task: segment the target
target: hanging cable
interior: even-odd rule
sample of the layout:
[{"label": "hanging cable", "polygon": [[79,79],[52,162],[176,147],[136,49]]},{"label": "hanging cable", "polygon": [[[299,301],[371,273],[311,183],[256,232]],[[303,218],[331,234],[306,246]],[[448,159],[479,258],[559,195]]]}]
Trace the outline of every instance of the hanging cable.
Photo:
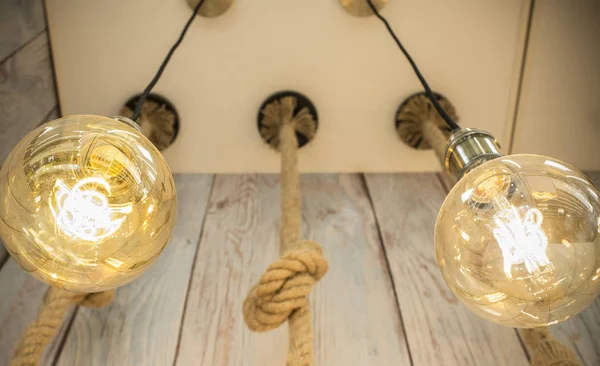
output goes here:
[{"label": "hanging cable", "polygon": [[381,15],[371,0],[366,0],[374,13],[384,24],[392,37],[412,67],[416,75],[420,81],[424,89],[426,94],[439,114],[452,130],[456,131],[461,129],[459,125],[446,113],[439,103],[432,90],[409,53],[404,47],[386,19]]},{"label": "hanging cable", "polygon": [[167,65],[175,51],[182,42],[184,37],[192,23],[204,1],[205,0],[200,0],[194,9],[192,14],[183,29],[174,45],[171,48],[167,55],[163,61],[154,77],[144,90],[142,94],[137,101],[136,107],[133,114],[131,119],[135,121],[138,119],[141,112],[142,107],[148,96],[156,84],[159,80]]}]

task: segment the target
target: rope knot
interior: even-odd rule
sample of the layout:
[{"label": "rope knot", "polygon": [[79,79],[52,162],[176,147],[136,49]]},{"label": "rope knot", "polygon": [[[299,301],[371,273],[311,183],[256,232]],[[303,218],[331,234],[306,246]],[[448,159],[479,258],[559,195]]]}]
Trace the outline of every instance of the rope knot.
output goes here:
[{"label": "rope knot", "polygon": [[328,264],[318,243],[311,241],[298,241],[284,255],[269,266],[258,282],[250,291],[243,304],[244,319],[250,329],[256,331],[266,331],[276,328],[285,322],[294,311],[308,306],[308,297],[313,287],[326,273],[328,269]]}]

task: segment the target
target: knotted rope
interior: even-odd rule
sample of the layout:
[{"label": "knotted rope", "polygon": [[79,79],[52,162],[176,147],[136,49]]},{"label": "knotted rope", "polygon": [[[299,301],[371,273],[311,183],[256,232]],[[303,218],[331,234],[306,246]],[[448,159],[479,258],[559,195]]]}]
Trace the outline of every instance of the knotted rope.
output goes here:
[{"label": "knotted rope", "polygon": [[579,366],[581,365],[575,353],[569,348],[557,340],[551,335],[546,327],[541,328],[525,329],[521,331],[522,337],[524,342],[530,350],[531,362],[531,366]]},{"label": "knotted rope", "polygon": [[289,328],[289,348],[287,366],[308,366],[312,364],[313,355],[312,336],[312,319],[310,309],[309,295],[314,285],[324,276],[328,269],[328,264],[319,245],[315,242],[300,240],[301,231],[300,187],[297,160],[298,144],[295,131],[301,132],[310,139],[314,136],[315,124],[308,109],[304,108],[294,115],[297,100],[293,97],[284,97],[264,107],[261,135],[281,152],[281,210],[280,249],[281,257],[269,266],[256,285],[252,287],[243,304],[244,319],[249,328],[254,331],[266,331],[276,328],[288,320]]},{"label": "knotted rope", "polygon": [[11,366],[37,366],[40,362],[46,347],[51,340],[57,333],[65,317],[70,306],[76,304],[91,308],[100,308],[110,304],[114,298],[114,290],[97,293],[75,293],[55,288],[51,288],[46,295],[36,320],[28,326],[16,349],[11,362]]}]

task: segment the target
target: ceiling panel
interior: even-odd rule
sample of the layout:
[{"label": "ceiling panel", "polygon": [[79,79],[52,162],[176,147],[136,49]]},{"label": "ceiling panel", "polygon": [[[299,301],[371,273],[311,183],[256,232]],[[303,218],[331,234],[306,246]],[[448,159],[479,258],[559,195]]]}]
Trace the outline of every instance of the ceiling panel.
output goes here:
[{"label": "ceiling panel", "polygon": [[[393,125],[395,110],[404,99],[421,88],[410,67],[376,17],[357,18],[346,13],[337,0],[237,0],[222,17],[196,20],[155,90],[173,101],[181,116],[181,130],[176,142],[164,153],[174,172],[276,172],[279,168],[279,156],[263,143],[256,130],[256,115],[263,100],[272,93],[284,89],[296,90],[310,97],[318,109],[320,124],[316,139],[300,152],[300,169],[306,172],[337,172],[360,171],[381,172],[438,170],[438,165],[432,152],[414,150],[402,144],[395,133]],[[508,141],[523,47],[529,2],[517,0],[495,1],[464,0],[452,2],[391,0],[382,13],[388,18],[434,88],[447,96],[456,106],[464,126],[484,128],[492,132],[504,143]],[[144,88],[181,30],[191,11],[185,0],[47,0],[47,11],[61,105],[63,114],[91,114],[114,115],[128,98]]]}]

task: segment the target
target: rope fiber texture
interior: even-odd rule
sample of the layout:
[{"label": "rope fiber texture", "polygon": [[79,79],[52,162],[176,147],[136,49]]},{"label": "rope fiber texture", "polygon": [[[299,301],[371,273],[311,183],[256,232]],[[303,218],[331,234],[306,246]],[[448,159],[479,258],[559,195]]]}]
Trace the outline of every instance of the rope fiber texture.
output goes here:
[{"label": "rope fiber texture", "polygon": [[523,341],[530,350],[531,366],[582,366],[574,351],[554,338],[545,326],[540,328],[524,329],[521,332]]},{"label": "rope fiber texture", "polygon": [[46,348],[46,347],[57,333],[62,324],[71,305],[81,305],[90,308],[100,308],[109,305],[114,300],[114,290],[96,293],[75,293],[56,288],[50,288],[45,297],[37,317],[26,329],[13,355],[11,366],[38,366]]},{"label": "rope fiber texture", "polygon": [[314,137],[314,123],[308,109],[304,108],[294,115],[297,100],[293,97],[284,97],[266,106],[263,111],[264,118],[262,135],[268,141],[275,141],[273,146],[281,152],[281,211],[280,248],[281,257],[269,266],[256,285],[252,287],[243,304],[244,321],[251,330],[261,332],[277,328],[288,320],[289,330],[289,346],[287,366],[312,366],[313,356],[312,320],[309,297],[313,287],[328,271],[328,263],[319,244],[312,241],[300,240],[301,230],[301,205],[299,175],[297,164],[297,156],[298,144],[295,131],[301,131],[311,137],[311,126]]}]

